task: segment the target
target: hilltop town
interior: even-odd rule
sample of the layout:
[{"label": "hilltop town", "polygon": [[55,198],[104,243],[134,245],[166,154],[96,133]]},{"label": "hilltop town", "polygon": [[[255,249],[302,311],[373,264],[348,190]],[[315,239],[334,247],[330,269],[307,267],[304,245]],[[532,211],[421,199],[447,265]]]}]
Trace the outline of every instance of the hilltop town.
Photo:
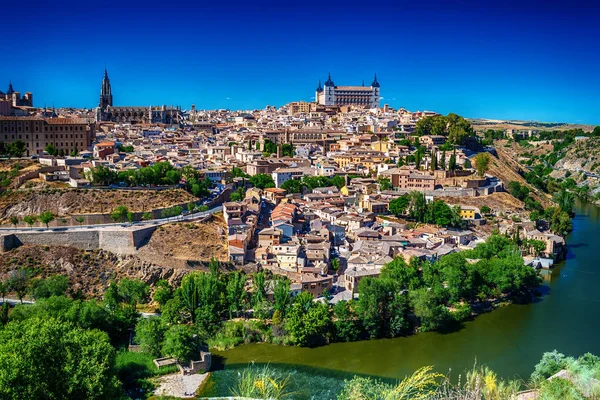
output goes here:
[{"label": "hilltop town", "polygon": [[[165,237],[160,254],[150,259],[160,267],[206,265],[213,258],[243,270],[268,270],[291,279],[293,292],[309,291],[315,298],[327,293],[346,300],[355,297],[360,279],[379,276],[382,268],[396,257],[432,262],[447,254],[473,248],[494,232],[520,237],[524,262],[536,268],[548,268],[564,255],[564,231],[558,231],[546,220],[530,218],[531,202],[551,206],[551,198],[531,188],[531,196],[520,197],[508,192],[509,185],[528,185],[505,152],[497,153],[493,140],[514,136],[515,130],[477,132],[462,116],[379,107],[380,85],[376,76],[370,86],[335,86],[330,75],[324,85],[318,83],[315,102],[293,102],[284,106],[248,111],[182,109],[178,107],[114,107],[108,71],[104,72],[98,109],[34,109],[30,92],[23,100],[11,85],[2,102],[5,116],[0,117],[1,152],[12,158],[2,161],[1,217],[6,251],[21,244],[66,245],[135,256],[146,255],[149,237],[158,235],[148,222],[181,224],[220,213],[224,226],[207,233],[225,244],[205,253],[197,245],[182,258],[167,242],[180,243],[176,237]],[[89,233],[104,229],[102,238],[125,231],[139,239],[126,244],[98,239],[79,243],[67,234],[76,234],[84,225]],[[209,231],[220,224],[206,222]],[[183,231],[174,229],[170,235],[178,236]],[[522,131],[526,135],[535,135],[531,129]]]},{"label": "hilltop town", "polygon": [[[260,342],[305,346],[451,330],[477,315],[513,301],[529,302],[539,295],[540,270],[549,270],[566,256],[565,236],[569,233],[576,194],[597,201],[597,162],[592,156],[599,132],[563,126],[551,131],[516,123],[502,126],[483,120],[471,121],[458,115],[380,106],[382,88],[376,74],[370,86],[337,86],[331,77],[317,85],[314,102],[299,101],[247,111],[183,109],[179,106],[115,106],[109,75],[105,69],[98,106],[93,109],[35,108],[31,92],[22,96],[11,86],[0,97],[0,286],[3,301],[1,320],[4,325],[30,313],[84,316],[73,323],[105,330],[112,341],[129,344],[116,354],[124,390],[131,396],[154,394],[189,398],[199,391],[211,367],[211,351],[225,351],[241,343]],[[180,375],[157,376],[179,369]],[[9,307],[25,300],[31,303]]]}]

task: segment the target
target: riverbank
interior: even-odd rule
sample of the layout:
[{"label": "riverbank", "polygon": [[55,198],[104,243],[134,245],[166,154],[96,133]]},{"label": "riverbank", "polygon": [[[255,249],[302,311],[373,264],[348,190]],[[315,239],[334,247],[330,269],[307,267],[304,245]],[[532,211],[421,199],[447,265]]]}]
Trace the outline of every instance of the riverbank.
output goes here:
[{"label": "riverbank", "polygon": [[572,232],[567,238],[569,245],[566,260],[557,264],[553,270],[544,272],[544,280],[540,290],[548,294],[528,304],[513,304],[479,316],[471,321],[466,321],[461,329],[450,333],[428,332],[406,337],[333,344],[316,348],[262,344],[245,344],[228,351],[214,352],[217,368],[212,378],[217,387],[226,387],[225,381],[253,361],[284,367],[305,374],[308,387],[321,379],[331,385],[355,374],[380,377],[392,380],[400,379],[423,365],[434,365],[436,370],[442,372],[452,370],[454,375],[472,367],[475,358],[479,364],[487,364],[503,378],[528,377],[542,354],[555,348],[566,355],[578,355],[587,352],[600,353],[600,343],[597,339],[597,332],[600,328],[600,302],[587,294],[596,293],[600,285],[600,267],[596,261],[596,249],[600,248],[600,209],[590,204],[577,202]]}]

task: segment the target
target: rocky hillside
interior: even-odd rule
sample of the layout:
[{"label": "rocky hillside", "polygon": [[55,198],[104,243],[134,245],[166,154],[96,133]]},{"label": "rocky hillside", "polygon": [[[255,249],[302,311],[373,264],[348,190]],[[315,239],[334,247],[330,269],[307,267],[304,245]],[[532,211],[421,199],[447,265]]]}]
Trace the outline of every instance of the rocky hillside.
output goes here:
[{"label": "rocky hillside", "polygon": [[573,172],[585,171],[586,172],[600,175],[600,138],[590,138],[577,141],[569,146],[563,158],[557,161],[555,165],[555,169],[569,170]]},{"label": "rocky hillside", "polygon": [[497,141],[495,146],[498,157],[492,159],[488,173],[498,177],[508,188],[508,184],[512,181],[518,182],[522,185],[527,186],[531,189],[533,197],[545,206],[551,205],[551,199],[533,187],[523,178],[522,174],[525,174],[527,171],[519,161],[519,153],[512,147],[506,147],[507,141]]},{"label": "rocky hillside", "polygon": [[122,205],[127,206],[132,212],[144,211],[171,206],[176,204],[185,203],[196,200],[194,196],[181,189],[174,189],[158,191],[150,190],[115,190],[85,189],[52,189],[39,191],[31,190],[20,190],[8,191],[0,194],[0,220],[5,220],[13,216],[21,218],[27,215],[38,214],[44,211],[50,211],[59,216],[66,216],[74,214],[99,213],[109,213],[117,206]]},{"label": "rocky hillside", "polygon": [[100,298],[111,280],[126,277],[137,278],[151,284],[160,279],[166,279],[177,284],[188,271],[170,267],[160,266],[141,259],[135,256],[118,256],[112,253],[104,251],[94,251],[88,252],[70,247],[56,246],[32,246],[26,245],[3,254],[0,258],[0,277],[11,272],[9,271],[25,268],[32,272],[32,276],[42,278],[56,274],[69,276],[71,286],[75,292],[80,290],[84,296]]}]

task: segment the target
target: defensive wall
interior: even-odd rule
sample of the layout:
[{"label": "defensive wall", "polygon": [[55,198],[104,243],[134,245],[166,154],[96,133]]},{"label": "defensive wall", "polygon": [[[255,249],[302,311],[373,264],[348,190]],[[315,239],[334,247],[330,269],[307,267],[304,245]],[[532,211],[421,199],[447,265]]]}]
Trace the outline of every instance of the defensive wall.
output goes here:
[{"label": "defensive wall", "polygon": [[21,231],[10,233],[0,235],[0,253],[5,252],[25,244],[36,245],[54,245],[69,246],[85,250],[92,250],[103,249],[118,254],[134,254],[138,248],[144,245],[149,239],[152,233],[156,228],[154,225],[147,227],[131,227],[121,228],[121,227],[63,231],[56,231],[56,230],[40,232],[35,231],[29,232]]}]

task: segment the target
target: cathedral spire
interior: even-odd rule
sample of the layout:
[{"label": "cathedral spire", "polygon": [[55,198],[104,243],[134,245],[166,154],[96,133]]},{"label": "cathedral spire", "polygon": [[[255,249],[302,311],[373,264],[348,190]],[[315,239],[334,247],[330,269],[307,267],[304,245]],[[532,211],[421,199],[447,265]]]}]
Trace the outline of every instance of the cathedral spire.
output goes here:
[{"label": "cathedral spire", "polygon": [[8,95],[12,95],[14,92],[13,86],[12,85],[12,81],[9,81],[9,86],[7,92]]}]

